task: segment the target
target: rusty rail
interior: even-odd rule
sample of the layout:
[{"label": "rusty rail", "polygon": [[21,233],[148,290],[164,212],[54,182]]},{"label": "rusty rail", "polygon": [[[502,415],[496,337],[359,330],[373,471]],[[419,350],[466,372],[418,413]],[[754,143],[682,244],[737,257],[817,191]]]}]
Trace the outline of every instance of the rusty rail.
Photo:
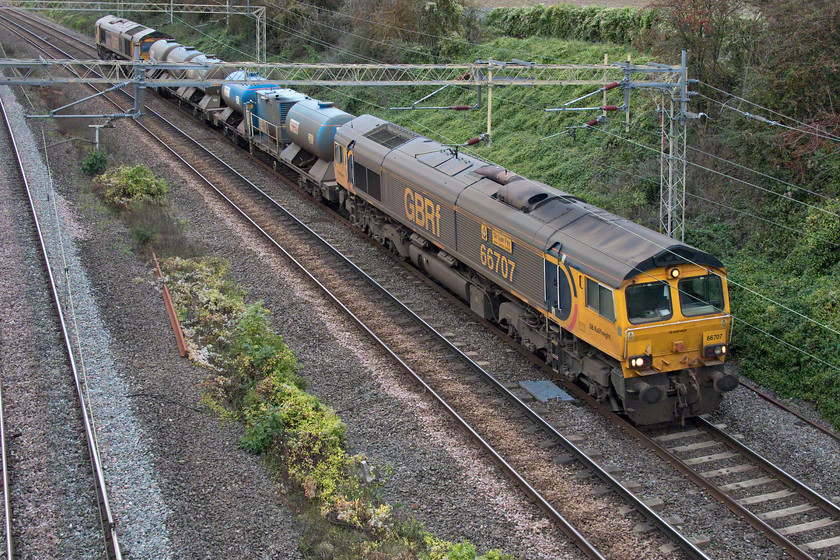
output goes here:
[{"label": "rusty rail", "polygon": [[163,290],[162,291],[164,301],[175,337],[180,356],[185,357],[187,353],[182,329],[176,313],[174,307],[167,285],[163,277],[156,255],[152,254],[158,278],[162,281]]}]

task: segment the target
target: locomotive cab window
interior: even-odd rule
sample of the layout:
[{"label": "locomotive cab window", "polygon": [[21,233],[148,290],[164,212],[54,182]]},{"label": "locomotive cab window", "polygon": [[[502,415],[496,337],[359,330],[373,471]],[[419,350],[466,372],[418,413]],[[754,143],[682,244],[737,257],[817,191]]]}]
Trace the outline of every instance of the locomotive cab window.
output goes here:
[{"label": "locomotive cab window", "polygon": [[597,282],[587,278],[586,281],[586,303],[587,307],[597,312],[605,318],[611,321],[616,321],[613,294],[612,290],[602,285]]},{"label": "locomotive cab window", "polygon": [[626,294],[628,318],[631,323],[636,324],[667,320],[673,316],[669,284],[665,282],[653,282],[651,283],[639,284],[627,287]]},{"label": "locomotive cab window", "polygon": [[335,160],[336,164],[343,164],[344,162],[344,152],[343,148],[340,144],[336,143],[335,146]]},{"label": "locomotive cab window", "polygon": [[680,305],[682,314],[687,317],[691,317],[721,312],[723,308],[723,291],[721,279],[718,275],[711,274],[705,276],[684,278],[678,283]]}]

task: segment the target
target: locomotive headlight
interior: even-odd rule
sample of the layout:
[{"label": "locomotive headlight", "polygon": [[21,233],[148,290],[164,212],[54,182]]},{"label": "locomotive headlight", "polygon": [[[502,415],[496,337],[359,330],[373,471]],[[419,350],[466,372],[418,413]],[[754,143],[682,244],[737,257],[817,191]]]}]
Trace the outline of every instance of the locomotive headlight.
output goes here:
[{"label": "locomotive headlight", "polygon": [[709,345],[704,348],[704,356],[707,358],[724,357],[727,351],[727,347],[724,343],[719,345]]},{"label": "locomotive headlight", "polygon": [[634,356],[629,359],[630,366],[635,369],[644,369],[649,368],[652,363],[652,357],[648,355],[643,355],[639,356]]},{"label": "locomotive headlight", "polygon": [[680,270],[677,268],[672,268],[669,272],[670,277],[675,279],[679,277],[680,275]]}]

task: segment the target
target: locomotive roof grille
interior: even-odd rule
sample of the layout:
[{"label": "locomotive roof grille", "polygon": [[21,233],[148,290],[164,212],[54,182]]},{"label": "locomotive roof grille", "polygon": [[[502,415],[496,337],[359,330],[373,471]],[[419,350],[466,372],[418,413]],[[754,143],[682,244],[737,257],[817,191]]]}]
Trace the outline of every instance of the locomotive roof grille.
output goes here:
[{"label": "locomotive roof grille", "polygon": [[378,143],[390,149],[393,149],[409,141],[418,136],[418,135],[401,127],[389,123],[378,127],[363,136]]}]

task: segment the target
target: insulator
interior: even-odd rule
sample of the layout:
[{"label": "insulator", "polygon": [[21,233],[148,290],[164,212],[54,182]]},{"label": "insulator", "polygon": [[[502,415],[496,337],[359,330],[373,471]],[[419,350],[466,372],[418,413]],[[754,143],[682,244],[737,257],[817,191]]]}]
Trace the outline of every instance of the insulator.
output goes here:
[{"label": "insulator", "polygon": [[471,79],[471,74],[469,71],[458,78],[458,80],[467,80]]},{"label": "insulator", "polygon": [[465,146],[471,146],[477,144],[481,141],[481,137],[476,137],[471,139],[464,143]]},{"label": "insulator", "polygon": [[472,106],[466,105],[457,105],[449,107],[452,110],[463,111],[470,110]]},{"label": "insulator", "polygon": [[604,86],[603,90],[605,91],[613,89],[616,87],[620,86],[620,82],[614,82]]},{"label": "insulator", "polygon": [[619,107],[616,105],[607,105],[600,107],[605,111],[615,111],[619,110]]},{"label": "insulator", "polygon": [[599,123],[598,119],[596,118],[597,119],[593,119],[585,123],[587,127],[588,126],[593,127]]}]

